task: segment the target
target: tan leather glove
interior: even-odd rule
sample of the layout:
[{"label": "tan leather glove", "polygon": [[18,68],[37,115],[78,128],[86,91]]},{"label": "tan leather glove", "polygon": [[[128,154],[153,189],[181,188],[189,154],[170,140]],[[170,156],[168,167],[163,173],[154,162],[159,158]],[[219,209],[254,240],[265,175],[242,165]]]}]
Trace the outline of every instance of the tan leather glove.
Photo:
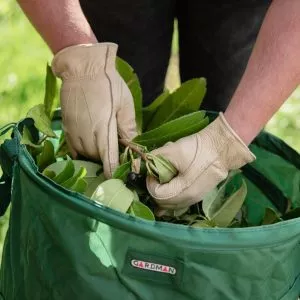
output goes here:
[{"label": "tan leather glove", "polygon": [[178,171],[178,175],[168,183],[164,184],[160,184],[152,177],[147,177],[147,187],[149,192],[156,201],[160,209],[156,215],[170,214],[166,210],[172,210],[184,212],[188,207],[202,200],[205,195],[227,177],[229,170],[237,169],[255,160],[254,156],[225,120],[224,116],[221,112],[217,119],[204,129],[198,133],[181,139],[174,143],[168,143],[164,146],[154,151],[154,154],[161,154],[171,162]]},{"label": "tan leather glove", "polygon": [[122,139],[132,139],[136,134],[136,129],[134,105],[132,96],[126,84],[116,70],[115,64],[117,49],[118,45],[111,43],[101,43],[97,44],[79,45],[69,47],[57,53],[53,60],[52,67],[54,74],[62,79],[61,98],[61,103],[63,126],[71,153],[74,158],[79,154],[96,161],[101,159],[103,163],[105,176],[109,178],[119,162],[118,139],[118,133]]}]

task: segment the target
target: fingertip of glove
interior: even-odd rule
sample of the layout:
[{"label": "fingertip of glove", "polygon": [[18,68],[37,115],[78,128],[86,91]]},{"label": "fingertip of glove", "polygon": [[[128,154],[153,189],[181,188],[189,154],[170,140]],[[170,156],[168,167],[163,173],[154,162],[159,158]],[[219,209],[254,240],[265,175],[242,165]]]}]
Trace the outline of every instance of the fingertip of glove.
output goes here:
[{"label": "fingertip of glove", "polygon": [[150,194],[154,199],[156,195],[155,191],[160,184],[159,183],[156,178],[155,178],[152,176],[147,176],[146,181],[146,183],[147,189]]}]

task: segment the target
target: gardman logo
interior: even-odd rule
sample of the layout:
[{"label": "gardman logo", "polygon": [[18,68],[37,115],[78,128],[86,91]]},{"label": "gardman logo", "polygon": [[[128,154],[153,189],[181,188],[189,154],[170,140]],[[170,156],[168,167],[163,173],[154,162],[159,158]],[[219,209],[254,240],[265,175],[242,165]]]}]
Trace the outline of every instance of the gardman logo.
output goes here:
[{"label": "gardman logo", "polygon": [[136,268],[152,271],[157,272],[165,273],[173,275],[177,274],[176,273],[176,269],[173,267],[159,264],[155,263],[148,262],[140,260],[132,259],[131,261],[131,265]]}]

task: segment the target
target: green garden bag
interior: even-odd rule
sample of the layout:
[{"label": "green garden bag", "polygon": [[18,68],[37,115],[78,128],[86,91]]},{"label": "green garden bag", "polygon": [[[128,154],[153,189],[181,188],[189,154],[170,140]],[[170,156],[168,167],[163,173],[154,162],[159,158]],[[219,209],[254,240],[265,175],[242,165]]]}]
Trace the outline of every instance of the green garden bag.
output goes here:
[{"label": "green garden bag", "polygon": [[[3,214],[11,201],[9,228],[5,240],[0,276],[0,300],[138,300],[178,300],[198,299],[209,300],[280,300],[296,300],[300,292],[300,218],[280,222],[273,225],[242,228],[194,228],[166,223],[148,221],[124,214],[95,203],[80,194],[65,189],[42,175],[24,146],[20,144],[20,124],[11,125],[13,129],[12,138],[2,144],[0,150],[0,162],[4,173],[0,182],[0,209]],[[283,212],[289,202],[300,207],[300,156],[282,141],[267,133],[261,133],[251,145],[251,149],[257,157],[256,161],[242,170],[248,187],[248,195],[246,201],[250,222],[258,226],[267,205]]]}]

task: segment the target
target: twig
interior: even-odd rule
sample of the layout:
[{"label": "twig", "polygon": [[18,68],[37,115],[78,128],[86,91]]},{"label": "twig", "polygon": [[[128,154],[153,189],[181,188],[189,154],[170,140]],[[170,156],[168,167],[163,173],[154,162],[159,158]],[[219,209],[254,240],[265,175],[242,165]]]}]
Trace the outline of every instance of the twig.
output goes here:
[{"label": "twig", "polygon": [[136,153],[139,154],[144,161],[148,161],[148,159],[145,153],[146,152],[144,152],[137,146],[136,146],[131,142],[125,139],[119,139],[119,143],[126,147],[127,147]]}]

